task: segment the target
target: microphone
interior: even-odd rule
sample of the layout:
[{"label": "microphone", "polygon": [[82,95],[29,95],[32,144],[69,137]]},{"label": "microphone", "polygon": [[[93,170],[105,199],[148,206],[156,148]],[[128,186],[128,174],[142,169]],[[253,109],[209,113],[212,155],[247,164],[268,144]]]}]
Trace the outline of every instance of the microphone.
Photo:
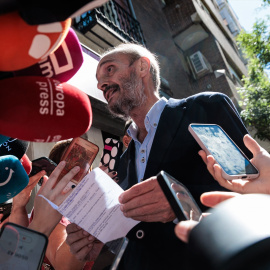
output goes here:
[{"label": "microphone", "polygon": [[104,4],[107,0],[80,0],[74,1],[56,0],[58,1],[52,0],[41,0],[37,1],[27,0],[21,0],[17,2],[17,7],[23,19],[30,25],[51,23],[54,22],[66,20],[68,18],[74,18],[86,12]]},{"label": "microphone", "polygon": [[90,128],[92,121],[92,111],[89,97],[83,92],[77,88],[66,83],[60,84],[58,80],[41,77],[35,77],[27,76],[25,77],[17,77],[5,79],[0,81],[0,90],[4,98],[0,99],[0,134],[27,141],[42,142],[55,142],[61,140],[80,136],[86,132]]},{"label": "microphone", "polygon": [[21,157],[20,161],[27,174],[28,176],[32,170],[32,163],[26,154],[24,154],[22,158]]},{"label": "microphone", "polygon": [[81,46],[78,38],[74,30],[71,27],[65,39],[57,49],[47,57],[43,59],[37,63],[25,69],[19,70],[13,72],[15,76],[42,76],[50,78],[54,78],[62,82],[66,82],[75,75],[81,66],[83,62],[83,55]]},{"label": "microphone", "polygon": [[18,158],[19,159],[21,159],[26,152],[29,146],[29,142],[17,139],[18,138],[9,138],[8,140],[0,145],[0,156],[11,155],[12,155]]},{"label": "microphone", "polygon": [[71,23],[71,19],[64,20],[65,21],[41,25],[29,25],[22,19],[17,11],[9,13],[0,16],[0,30],[2,37],[0,45],[0,51],[5,52],[0,55],[0,71],[12,71],[28,67],[38,62],[45,57],[58,48],[68,33]]},{"label": "microphone", "polygon": [[12,198],[18,194],[20,192],[28,185],[29,179],[29,178],[19,159],[14,156],[10,155],[5,155],[7,156],[1,156],[0,159],[0,203],[2,203]]},{"label": "microphone", "polygon": [[10,138],[6,136],[0,134],[0,144],[4,143],[5,142]]}]

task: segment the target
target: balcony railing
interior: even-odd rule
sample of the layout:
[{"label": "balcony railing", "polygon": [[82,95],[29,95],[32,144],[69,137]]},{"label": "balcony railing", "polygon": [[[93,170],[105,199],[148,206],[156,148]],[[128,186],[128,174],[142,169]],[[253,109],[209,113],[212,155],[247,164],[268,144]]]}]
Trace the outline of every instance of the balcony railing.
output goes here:
[{"label": "balcony railing", "polygon": [[111,0],[102,6],[93,10],[87,12],[81,15],[80,18],[76,18],[74,23],[74,27],[84,34],[89,31],[99,22],[105,24],[108,28],[112,30],[122,37],[125,41],[139,43],[145,45],[145,42],[141,27],[139,22],[135,19],[128,13],[118,4]]}]

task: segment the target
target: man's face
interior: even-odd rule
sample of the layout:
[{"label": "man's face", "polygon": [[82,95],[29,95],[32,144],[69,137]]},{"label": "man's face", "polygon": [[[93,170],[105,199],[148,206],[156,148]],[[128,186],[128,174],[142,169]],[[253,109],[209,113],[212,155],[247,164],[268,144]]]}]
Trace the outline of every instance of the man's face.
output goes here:
[{"label": "man's face", "polygon": [[114,115],[119,116],[126,119],[130,116],[130,112],[135,108],[140,106],[146,101],[146,97],[142,80],[139,76],[136,71],[136,63],[138,60],[131,64],[127,56],[122,54],[112,54],[102,58],[97,68],[97,72],[98,88],[103,91],[103,94],[108,103],[109,111]]}]

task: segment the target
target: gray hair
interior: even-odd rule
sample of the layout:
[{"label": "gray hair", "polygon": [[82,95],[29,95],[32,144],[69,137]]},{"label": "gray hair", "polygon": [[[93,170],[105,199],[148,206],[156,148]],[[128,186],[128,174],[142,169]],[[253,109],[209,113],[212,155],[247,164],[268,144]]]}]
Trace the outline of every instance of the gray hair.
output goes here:
[{"label": "gray hair", "polygon": [[160,87],[160,69],[158,60],[156,55],[151,52],[143,46],[141,45],[130,43],[124,43],[112,48],[111,48],[103,54],[101,55],[101,59],[102,58],[110,54],[119,53],[120,53],[124,54],[128,56],[130,60],[130,65],[131,65],[137,60],[142,57],[147,57],[150,61],[150,71],[153,83],[154,83],[155,90],[158,91]]}]

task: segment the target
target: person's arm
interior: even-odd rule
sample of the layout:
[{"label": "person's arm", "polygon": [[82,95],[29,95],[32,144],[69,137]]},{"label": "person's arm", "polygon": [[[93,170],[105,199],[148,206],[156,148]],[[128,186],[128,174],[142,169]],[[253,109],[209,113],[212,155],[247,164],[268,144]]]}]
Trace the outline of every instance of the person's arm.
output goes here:
[{"label": "person's arm", "polygon": [[[241,195],[240,194],[232,192],[206,192],[201,195],[201,202],[205,205],[209,207],[213,207],[225,200],[232,198],[236,196]],[[198,223],[197,221],[190,220],[186,220],[178,223],[175,227],[175,233],[177,237],[181,240],[186,243],[188,243],[189,235],[191,231]],[[207,218],[208,213],[203,213],[202,218]]]},{"label": "person's arm", "polygon": [[59,223],[52,232],[49,238],[49,241],[46,252],[46,256],[51,263],[54,268],[58,270],[78,270],[83,269],[85,262],[83,261],[78,260],[70,251],[70,249],[65,240],[66,240],[67,235],[65,226]]},{"label": "person's arm", "polygon": [[120,208],[125,216],[136,220],[148,222],[161,222],[165,223],[168,222],[173,221],[176,217],[159,184],[156,177],[151,178],[146,180],[133,186],[129,189],[123,192],[119,197],[119,201],[121,204]]},{"label": "person's arm", "polygon": [[64,168],[66,163],[65,161],[61,161],[50,176],[50,178],[44,177],[45,185],[42,186],[39,193],[35,198],[34,206],[35,212],[34,217],[32,221],[28,227],[39,232],[43,233],[49,237],[51,233],[59,222],[61,220],[62,216],[58,211],[51,206],[47,200],[51,201],[53,203],[57,206],[61,204],[64,200],[72,191],[72,190],[64,194],[62,191],[68,183],[80,170],[79,165],[70,170],[57,184],[56,181],[61,172]]},{"label": "person's arm", "polygon": [[44,171],[40,171],[40,172],[33,176],[29,178],[29,182],[27,186],[19,193],[14,197],[13,198],[12,208],[11,213],[9,217],[9,222],[15,223],[22,226],[28,227],[29,223],[28,215],[27,213],[26,206],[29,201],[31,194],[32,191],[35,186],[42,176],[43,176],[47,173]]},{"label": "person's arm", "polygon": [[215,163],[215,159],[211,155],[207,156],[203,150],[199,151],[199,155],[201,156],[203,160],[206,164],[208,170],[211,174],[218,182],[222,186],[232,191],[240,193],[261,193],[270,194],[270,156],[268,152],[263,148],[252,138],[248,135],[244,135],[244,143],[248,149],[252,152],[253,156],[251,160],[252,164],[259,170],[259,175],[256,179],[252,179],[248,180],[247,179],[227,180],[222,177],[221,171],[221,167]]}]

